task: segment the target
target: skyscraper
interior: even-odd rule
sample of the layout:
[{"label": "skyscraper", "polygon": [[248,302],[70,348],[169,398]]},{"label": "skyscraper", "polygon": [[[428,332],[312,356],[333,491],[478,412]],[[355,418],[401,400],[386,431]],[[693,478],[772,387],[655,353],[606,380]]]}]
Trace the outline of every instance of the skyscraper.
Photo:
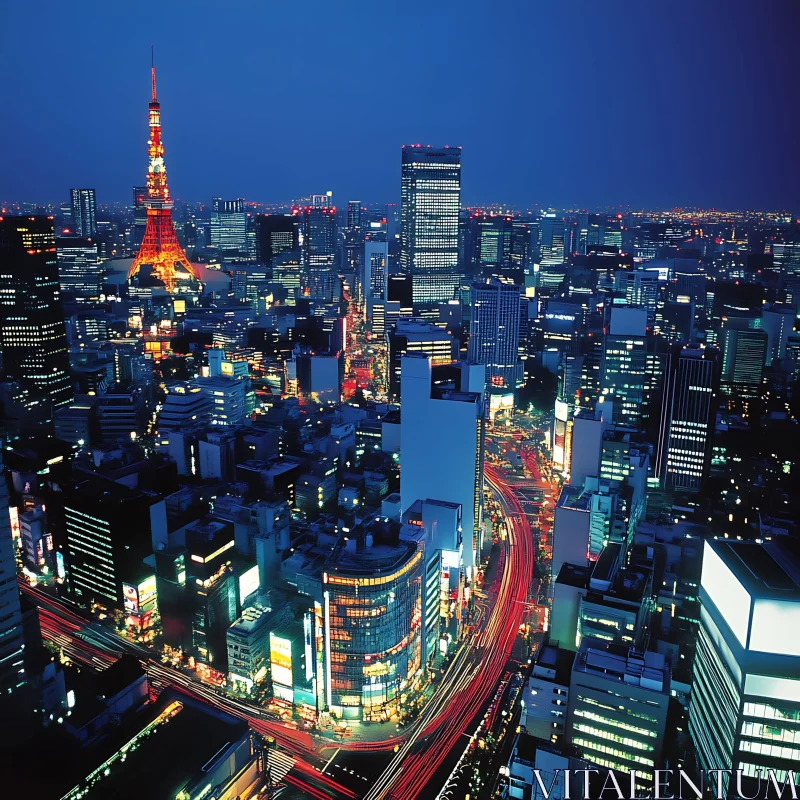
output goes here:
[{"label": "skyscraper", "polygon": [[305,206],[302,213],[303,227],[303,249],[304,261],[307,268],[332,268],[335,263],[337,236],[336,211],[335,207],[315,206]]},{"label": "skyscraper", "polygon": [[224,200],[218,197],[212,199],[212,211],[210,224],[211,245],[222,253],[238,253],[246,249],[247,229],[247,216],[245,212],[243,198],[238,198],[234,200]]},{"label": "skyscraper", "polygon": [[540,275],[539,284],[542,288],[550,290],[559,286],[562,282],[566,274],[565,259],[566,259],[565,242],[567,228],[564,219],[555,213],[549,212],[542,215],[539,224],[540,235],[539,240]]},{"label": "skyscraper", "polygon": [[369,238],[364,243],[364,266],[362,282],[362,291],[365,299],[385,299],[388,273],[388,244],[383,236],[383,240]]},{"label": "skyscraper", "polygon": [[87,238],[65,237],[56,239],[59,282],[63,294],[85,301],[90,300],[97,302],[102,289],[103,269],[98,253],[98,246]]},{"label": "skyscraper", "polygon": [[401,187],[401,236],[400,265],[401,271],[412,276],[414,303],[434,303],[452,299],[460,282],[458,257],[459,219],[461,173],[461,147],[447,147],[439,149],[425,146],[404,146],[402,152]]},{"label": "skyscraper", "polygon": [[709,470],[719,382],[719,351],[713,348],[693,344],[676,347],[668,358],[665,372],[661,423],[658,447],[658,467],[663,485],[667,488],[695,492],[700,490]]},{"label": "skyscraper", "polygon": [[512,219],[509,215],[489,214],[477,212],[470,215],[467,222],[467,251],[465,255],[470,274],[480,279],[503,275],[509,271],[511,263]]},{"label": "skyscraper", "polygon": [[257,260],[266,266],[273,266],[275,257],[286,252],[297,251],[299,256],[300,244],[300,218],[297,214],[287,215],[266,215],[256,217],[257,243]]},{"label": "skyscraper", "polygon": [[51,217],[36,216],[32,217],[0,217],[0,292],[4,300],[0,305],[0,348],[3,354],[4,375],[26,382],[40,395],[50,399],[54,407],[68,404],[73,396],[69,373],[69,364],[65,325],[60,293],[53,221]]},{"label": "skyscraper", "polygon": [[347,229],[357,231],[361,229],[361,200],[348,200],[347,221]]},{"label": "skyscraper", "polygon": [[[700,624],[693,670],[689,730],[694,741],[700,768],[721,770],[742,769],[745,776],[757,777],[757,770],[774,769],[781,784],[790,770],[800,783],[798,736],[798,706],[800,702],[800,640],[795,633],[800,627],[800,554],[795,540],[787,535],[762,543],[705,539],[700,592]],[[747,787],[746,792],[736,796],[758,796]]]},{"label": "skyscraper", "polygon": [[648,367],[647,350],[647,309],[620,307],[613,307],[611,315],[609,330],[605,337],[601,383],[603,393],[611,395],[614,402],[614,421],[635,426],[641,423],[645,411],[646,381]]},{"label": "skyscraper", "polygon": [[720,331],[723,356],[722,365],[721,384],[723,393],[745,397],[756,397],[759,393],[768,351],[769,337],[767,331],[750,327],[753,323],[746,319],[728,319],[725,327]]},{"label": "skyscraper", "polygon": [[74,229],[75,234],[82,237],[94,237],[97,231],[96,216],[96,198],[94,189],[73,189],[71,191],[71,206]]},{"label": "skyscraper", "polygon": [[[462,364],[461,385],[454,390],[437,388],[433,384],[432,360],[423,353],[414,353],[401,358],[401,504],[404,512],[417,500],[428,498],[461,504],[462,510],[463,540],[463,563],[469,569],[473,571],[480,546],[483,474],[483,371],[481,366]],[[442,453],[445,461],[432,457],[433,453]]]},{"label": "skyscraper", "polygon": [[486,366],[486,383],[489,394],[513,394],[521,375],[518,349],[521,305],[519,287],[493,277],[488,283],[473,283],[471,287],[471,302],[472,312],[469,345],[469,360]]}]

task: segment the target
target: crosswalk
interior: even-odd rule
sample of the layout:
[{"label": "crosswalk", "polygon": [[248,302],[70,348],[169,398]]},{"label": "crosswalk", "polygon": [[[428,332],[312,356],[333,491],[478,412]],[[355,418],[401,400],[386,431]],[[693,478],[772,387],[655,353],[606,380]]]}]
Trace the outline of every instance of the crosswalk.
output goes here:
[{"label": "crosswalk", "polygon": [[272,785],[279,783],[290,771],[294,767],[296,760],[292,757],[275,749],[269,749],[267,755],[267,762],[268,778]]}]

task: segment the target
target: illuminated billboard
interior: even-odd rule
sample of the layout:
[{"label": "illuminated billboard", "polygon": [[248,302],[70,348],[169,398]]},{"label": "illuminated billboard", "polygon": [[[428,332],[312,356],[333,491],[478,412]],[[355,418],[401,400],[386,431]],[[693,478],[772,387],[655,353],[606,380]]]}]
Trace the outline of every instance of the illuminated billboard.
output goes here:
[{"label": "illuminated billboard", "polygon": [[282,637],[278,636],[272,631],[270,634],[270,644],[272,679],[273,683],[288,687],[292,687],[293,683],[292,662],[292,652],[291,641]]},{"label": "illuminated billboard", "polygon": [[704,547],[701,585],[708,595],[742,646],[746,648],[749,623],[751,600],[750,595],[707,540]]},{"label": "illuminated billboard", "polygon": [[123,592],[124,610],[126,614],[137,615],[140,609],[139,600],[138,587],[123,582]]},{"label": "illuminated billboard", "polygon": [[259,570],[258,565],[254,565],[239,576],[239,594],[240,602],[244,603],[245,599],[260,589],[260,583]]},{"label": "illuminated billboard", "polygon": [[139,605],[143,607],[149,601],[155,598],[157,593],[156,583],[156,579],[153,574],[138,584],[138,597]]}]

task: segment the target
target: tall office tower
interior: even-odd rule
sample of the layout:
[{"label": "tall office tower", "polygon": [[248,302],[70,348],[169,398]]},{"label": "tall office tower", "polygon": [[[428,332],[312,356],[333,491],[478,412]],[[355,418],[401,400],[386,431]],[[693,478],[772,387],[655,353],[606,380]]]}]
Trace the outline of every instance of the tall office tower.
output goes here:
[{"label": "tall office tower", "polygon": [[232,200],[224,200],[220,198],[213,198],[210,224],[211,246],[223,253],[240,253],[246,249],[247,235],[247,216],[245,212],[243,197]]},{"label": "tall office tower", "polygon": [[170,196],[164,159],[165,150],[161,136],[160,104],[156,95],[156,75],[154,65],[151,70],[151,100],[149,104],[149,133],[148,148],[149,162],[147,180],[148,195],[146,200],[147,216],[146,228],[140,249],[131,266],[128,276],[129,280],[139,273],[142,266],[149,265],[155,277],[164,283],[168,292],[175,290],[177,280],[176,265],[196,279],[195,270],[178,242],[172,218],[173,203]]},{"label": "tall office tower", "polygon": [[523,272],[523,273],[530,268],[532,257],[532,226],[528,222],[520,220],[512,220],[511,248],[510,255],[511,266],[513,270]]},{"label": "tall office tower", "polygon": [[522,376],[518,350],[521,304],[519,287],[493,277],[488,283],[473,283],[471,287],[471,302],[472,312],[468,350],[470,360],[486,367],[486,385],[489,396],[511,394],[513,403],[513,394]]},{"label": "tall office tower", "polygon": [[705,310],[708,276],[702,269],[702,265],[698,262],[691,261],[687,259],[676,259],[667,290],[668,297],[674,301],[686,303],[690,302],[694,303],[694,313],[697,317]]},{"label": "tall office tower", "polygon": [[75,235],[83,237],[94,237],[97,231],[96,214],[96,198],[94,189],[71,189],[71,208]]},{"label": "tall office tower", "polygon": [[611,246],[622,250],[622,231],[623,227],[622,220],[622,214],[614,216],[608,216],[605,221],[602,244],[605,246]]},{"label": "tall office tower", "polygon": [[789,337],[793,331],[794,322],[797,312],[796,304],[788,305],[773,304],[763,307],[761,315],[761,328],[768,333],[768,350],[766,363],[769,367],[775,360],[780,361],[786,357],[786,350]]},{"label": "tall office tower", "polygon": [[746,319],[729,319],[726,323],[726,327],[720,331],[720,345],[723,353],[721,377],[721,389],[725,394],[748,398],[756,397],[760,394],[764,368],[768,354],[769,336],[767,331],[750,327],[751,321]]},{"label": "tall office tower", "polygon": [[404,146],[402,152],[401,183],[401,231],[400,270],[412,277],[414,304],[434,303],[452,299],[460,282],[458,253],[461,174],[461,147],[436,148],[420,146]]},{"label": "tall office tower", "polygon": [[[408,354],[402,359],[401,376],[401,504],[404,511],[420,498],[434,498],[462,505],[463,546],[463,562],[472,575],[477,564],[476,555],[480,553],[483,473],[483,366],[462,364],[457,389],[438,388],[434,385],[432,360],[422,353]],[[435,453],[445,459],[445,466]]]},{"label": "tall office tower", "polygon": [[623,645],[607,643],[592,637],[583,639],[572,667],[565,735],[569,743],[580,748],[583,757],[594,764],[629,774],[635,772],[635,783],[638,790],[652,784],[655,769],[660,768],[670,694],[671,670],[663,654],[652,652],[638,652]]},{"label": "tall office tower", "polygon": [[333,268],[336,256],[337,238],[336,207],[316,206],[304,206],[302,213],[302,231],[303,239],[302,246],[305,264],[307,268]]},{"label": "tall office tower", "polygon": [[566,274],[565,262],[566,258],[565,244],[566,224],[563,217],[552,212],[548,212],[543,214],[539,221],[539,284],[542,289],[551,290],[558,287],[562,282]]},{"label": "tall office tower", "polygon": [[256,219],[257,241],[257,260],[266,266],[273,266],[276,256],[286,252],[300,252],[300,233],[301,221],[299,216],[295,214],[289,215],[258,215]]},{"label": "tall office tower", "polygon": [[611,312],[609,329],[605,337],[600,390],[614,401],[614,421],[635,427],[641,424],[645,415],[646,391],[648,364],[647,341],[647,309],[614,307]]},{"label": "tall office tower", "polygon": [[103,283],[103,266],[98,254],[98,245],[86,238],[65,237],[56,239],[56,246],[59,280],[62,293],[66,296],[83,301],[99,301]]},{"label": "tall office tower", "polygon": [[445,330],[427,321],[399,319],[388,333],[389,350],[388,359],[389,378],[388,382],[390,396],[397,400],[401,400],[401,370],[403,357],[411,353],[420,353],[430,358],[433,366],[452,363],[458,356],[458,342]]},{"label": "tall office tower", "polygon": [[663,298],[662,285],[659,280],[658,271],[638,270],[633,272],[626,272],[618,274],[621,289],[625,292],[625,299],[628,306],[647,309],[647,326],[652,329],[655,325],[657,316],[663,307]]},{"label": "tall office tower", "polygon": [[664,385],[657,457],[657,469],[664,487],[681,491],[696,492],[701,489],[709,471],[719,386],[720,361],[718,349],[697,344],[676,345],[667,358],[664,374]]},{"label": "tall office tower", "polygon": [[387,276],[387,291],[386,295],[387,301],[400,303],[400,314],[406,316],[411,316],[413,312],[413,286],[411,276],[402,274],[391,274]]},{"label": "tall office tower", "polygon": [[[781,785],[790,771],[796,784],[800,784],[800,749],[798,745],[798,709],[800,705],[800,640],[795,633],[800,629],[800,553],[795,539],[782,535],[765,544],[706,539],[699,592],[700,623],[693,669],[689,727],[701,769],[742,770],[745,776],[757,777],[757,770],[773,769]],[[746,781],[739,796],[757,796]]]},{"label": "tall office tower", "polygon": [[364,257],[363,262],[364,266],[362,280],[362,292],[364,299],[386,299],[386,288],[388,276],[388,243],[384,240],[368,238],[364,243]]},{"label": "tall office tower", "polygon": [[74,395],[70,380],[66,331],[60,293],[53,222],[51,217],[6,217],[0,219],[0,294],[3,298],[0,308],[0,348],[3,354],[4,375],[28,383],[40,395],[50,399],[54,408],[70,403]]},{"label": "tall office tower", "polygon": [[511,253],[513,228],[511,216],[505,215],[474,212],[467,220],[465,260],[469,274],[479,279],[505,275],[509,273],[511,265]]},{"label": "tall office tower", "polygon": [[348,200],[347,217],[347,230],[361,231],[361,200]]},{"label": "tall office tower", "polygon": [[12,539],[9,514],[9,495],[5,476],[2,470],[2,455],[0,455],[0,698],[11,692],[24,681],[22,617],[20,603],[20,595],[16,572],[15,545]]}]

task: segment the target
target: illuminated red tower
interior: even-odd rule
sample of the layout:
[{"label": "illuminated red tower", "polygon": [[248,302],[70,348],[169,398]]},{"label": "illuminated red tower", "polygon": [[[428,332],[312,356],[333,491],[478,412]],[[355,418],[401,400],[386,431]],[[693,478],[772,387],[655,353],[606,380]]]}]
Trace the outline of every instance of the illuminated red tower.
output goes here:
[{"label": "illuminated red tower", "polygon": [[147,219],[145,232],[139,252],[130,268],[128,279],[132,278],[140,269],[142,265],[151,265],[154,277],[163,282],[168,291],[173,292],[177,279],[174,267],[178,265],[197,278],[196,272],[178,241],[171,214],[173,205],[168,188],[161,131],[160,104],[157,99],[155,69],[154,64],[151,68],[152,96],[149,105],[149,137],[148,146],[149,162],[147,178],[148,195],[145,202],[147,207]]}]

